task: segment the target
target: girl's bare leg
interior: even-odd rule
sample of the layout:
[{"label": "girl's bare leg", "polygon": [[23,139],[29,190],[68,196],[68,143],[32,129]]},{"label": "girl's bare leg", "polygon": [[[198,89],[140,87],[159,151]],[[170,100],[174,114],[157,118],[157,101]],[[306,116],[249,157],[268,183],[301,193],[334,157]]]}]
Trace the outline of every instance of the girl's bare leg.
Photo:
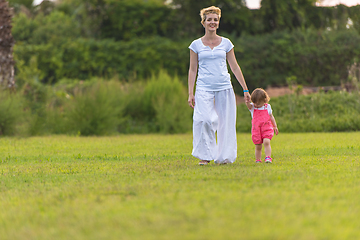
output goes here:
[{"label": "girl's bare leg", "polygon": [[255,144],[255,156],[256,160],[260,160],[261,159],[262,149],[262,144]]},{"label": "girl's bare leg", "polygon": [[270,139],[265,138],[263,141],[265,154],[265,157],[269,156],[270,158],[271,156],[271,150]]}]

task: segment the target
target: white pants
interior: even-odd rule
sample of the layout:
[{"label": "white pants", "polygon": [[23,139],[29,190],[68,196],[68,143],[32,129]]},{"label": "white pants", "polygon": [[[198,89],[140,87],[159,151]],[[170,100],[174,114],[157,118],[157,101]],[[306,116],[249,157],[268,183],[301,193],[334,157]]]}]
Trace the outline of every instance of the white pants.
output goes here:
[{"label": "white pants", "polygon": [[193,118],[193,148],[192,155],[201,160],[215,160],[215,163],[227,162],[232,163],[236,160],[237,154],[236,125],[236,101],[233,88],[220,91],[208,91],[196,90],[195,97],[195,104]]}]

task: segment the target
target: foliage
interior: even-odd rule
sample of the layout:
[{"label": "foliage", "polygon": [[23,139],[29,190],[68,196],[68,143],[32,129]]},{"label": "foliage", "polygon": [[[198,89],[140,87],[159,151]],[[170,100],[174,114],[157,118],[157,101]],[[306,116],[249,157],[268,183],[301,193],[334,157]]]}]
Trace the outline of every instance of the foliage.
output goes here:
[{"label": "foliage", "polygon": [[23,83],[22,87],[17,93],[21,106],[15,101],[14,110],[9,107],[14,102],[10,95],[3,95],[2,103],[4,116],[0,117],[0,129],[6,129],[6,134],[13,134],[11,126],[21,125],[22,130],[19,134],[32,136],[52,134],[91,135],[109,135],[121,133],[148,133],[152,132],[171,133],[183,133],[191,130],[191,111],[186,102],[187,95],[185,87],[176,77],[172,77],[163,71],[146,81],[141,81],[133,83],[124,83],[116,79],[106,80],[95,78],[90,81],[86,81],[70,79],[64,79],[53,86],[42,84],[34,77],[33,72],[26,72],[22,76],[29,76],[28,80]]},{"label": "foliage", "polygon": [[286,30],[291,30],[299,28],[310,27],[308,22],[307,21],[307,13],[312,10],[315,10],[315,4],[316,0],[262,0],[261,5],[260,12],[262,16],[264,27],[264,31],[267,32]]},{"label": "foliage", "polygon": [[19,94],[9,92],[9,90],[0,90],[0,136],[7,135],[14,135],[18,133],[18,128],[21,124],[23,120],[24,113],[23,112],[23,100],[21,95]]},{"label": "foliage", "polygon": [[[258,87],[277,86],[286,86],[286,77],[295,76],[299,84],[306,86],[321,86],[340,85],[348,80],[348,69],[360,55],[360,49],[358,43],[360,39],[360,34],[352,30],[320,32],[309,30],[308,31],[278,32],[261,36],[251,36],[247,35],[237,39],[231,39],[235,46],[235,53],[250,89]],[[145,39],[136,39],[126,42],[118,42],[111,40],[104,40],[100,41],[83,39],[68,40],[59,48],[53,48],[51,44],[41,45],[16,45],[14,51],[15,59],[26,67],[30,64],[30,60],[35,57],[42,77],[41,82],[55,82],[63,78],[81,79],[85,80],[92,77],[101,76],[105,78],[110,78],[115,75],[122,79],[141,79],[149,77],[165,68],[171,76],[179,75],[181,80],[185,85],[188,66],[189,51],[187,47],[191,41],[176,42],[163,38],[156,37]],[[239,84],[234,82],[235,91],[240,93]]]},{"label": "foliage", "polygon": [[196,1],[188,0],[174,0],[169,4],[174,7],[174,16],[178,19],[182,19],[181,24],[175,24],[177,34],[183,38],[192,38],[195,36],[199,36],[205,32],[201,23],[201,18],[199,15],[201,9],[214,5],[221,8],[222,14],[219,31],[220,34],[226,33],[236,35],[234,36],[239,36],[243,33],[253,33],[259,30],[255,25],[256,25],[254,14],[256,11],[249,10],[246,6],[245,1],[241,0],[222,0],[218,1],[212,0],[200,0]]},{"label": "foliage", "polygon": [[117,42],[109,39],[107,40],[98,41],[91,39],[85,39],[81,38],[72,40],[68,39],[62,43],[59,48],[54,48],[52,43],[37,45],[16,45],[14,49],[14,56],[17,61],[23,61],[27,66],[32,57],[36,56],[38,67],[41,71],[44,77],[43,82],[54,83],[63,78],[81,79],[83,80],[95,77],[111,78],[115,75],[122,79],[139,78],[146,78],[157,72],[162,68],[167,69],[173,75],[177,73],[184,75],[187,70],[188,50],[186,50],[188,42],[174,42],[165,38],[155,37],[146,39],[137,39],[127,42]]},{"label": "foliage", "polygon": [[7,0],[9,3],[10,7],[14,8],[16,12],[20,12],[21,11],[21,7],[24,7],[28,9],[29,10],[33,9],[33,0]]},{"label": "foliage", "polygon": [[203,29],[200,23],[199,10],[212,5],[221,7],[223,15],[220,24],[219,34],[232,34],[237,37],[243,34],[261,34],[276,31],[312,28],[323,30],[328,28],[335,29],[345,29],[350,18],[354,23],[353,27],[359,30],[358,13],[360,6],[348,7],[341,5],[334,7],[315,7],[315,0],[262,0],[260,10],[251,10],[246,7],[245,0],[222,0],[218,1],[210,0],[200,0],[196,1],[186,0],[175,0],[171,1],[155,0],[150,1],[136,0],[94,0],[90,1],[80,0],[64,0],[59,4],[58,9],[74,17],[81,27],[86,36],[99,39],[108,38],[119,40],[130,40],[137,37],[150,37],[156,35],[172,39],[189,38],[203,34]]},{"label": "foliage", "polygon": [[144,91],[143,102],[143,110],[146,114],[146,116],[156,120],[156,131],[164,133],[180,133],[189,131],[191,128],[191,111],[185,100],[187,99],[187,93],[184,87],[177,77],[172,78],[167,74],[165,72],[161,71],[158,76],[153,76],[147,84]]},{"label": "foliage", "polygon": [[155,36],[170,37],[175,33],[174,26],[178,23],[173,19],[177,17],[172,15],[173,11],[161,2],[159,1],[151,1],[127,0],[123,1],[111,0],[107,0],[108,4],[104,13],[109,17],[103,18],[98,22],[101,22],[101,38],[111,38],[117,40],[124,40],[128,41],[134,38],[140,37],[142,38]]},{"label": "foliage", "polygon": [[360,34],[353,30],[335,31],[317,31],[309,29],[305,31],[281,32],[276,32],[260,36],[244,36],[238,39],[233,40],[235,47],[235,52],[250,89],[258,87],[277,86],[285,86],[287,77],[296,76],[298,84],[305,86],[326,86],[339,85],[347,81],[348,77],[348,70],[360,55],[360,48],[358,43],[360,40]]},{"label": "foliage", "polygon": [[[360,36],[358,11],[360,6],[348,7],[341,5],[329,8],[314,7],[312,0],[295,1],[273,0],[263,0],[261,10],[246,9],[244,1],[235,0],[209,1],[175,0],[168,5],[161,0],[123,0],[62,0],[47,8],[45,4],[29,11],[17,11],[13,21],[13,35],[16,41],[14,52],[18,90],[25,100],[26,124],[30,135],[54,133],[59,134],[80,134],[141,133],[158,132],[175,133],[188,131],[191,120],[191,111],[186,105],[186,92],[183,87],[186,83],[189,59],[188,46],[193,39],[201,36],[204,31],[200,23],[199,10],[210,5],[220,6],[223,13],[218,34],[231,38],[235,46],[235,51],[249,88],[287,85],[287,79],[294,78],[301,86],[320,86],[345,84],[349,79],[349,69],[360,60]],[[357,121],[329,116],[329,121],[323,120],[308,126],[311,121],[294,119],[287,125],[287,115],[283,127],[285,131],[346,131],[358,128]],[[107,87],[97,89],[91,79],[115,79],[121,79],[111,90]],[[89,117],[83,108],[99,108],[103,105],[108,106],[93,115],[96,127],[87,122]],[[238,125],[238,130],[247,131],[249,122]],[[240,94],[242,90],[233,77],[235,91]],[[84,121],[84,130],[76,121]],[[104,119],[108,119],[110,123],[101,126]],[[114,94],[112,89],[119,89],[119,95]],[[121,102],[121,106],[115,106],[116,101]],[[64,78],[70,81],[62,85]],[[298,113],[290,111],[291,117]],[[355,118],[348,112],[345,116]],[[104,98],[107,93],[112,99]],[[26,1],[14,0],[13,3]]]},{"label": "foliage", "polygon": [[[25,6],[28,11],[22,10],[18,7],[16,13],[28,16],[28,25],[39,17],[47,20],[37,27],[55,25],[53,28],[45,27],[50,33],[59,29],[67,28],[68,23],[62,21],[58,17],[56,21],[44,17],[59,11],[72,19],[72,25],[73,29],[69,29],[69,34],[75,30],[80,32],[82,37],[100,39],[108,38],[120,41],[128,41],[134,38],[139,38],[159,36],[175,40],[194,37],[203,34],[203,29],[200,23],[199,10],[212,5],[220,7],[223,13],[220,25],[219,33],[223,35],[232,34],[235,38],[245,34],[262,34],[277,31],[312,28],[322,30],[330,28],[338,30],[347,28],[349,19],[353,22],[351,27],[360,31],[358,14],[360,6],[347,7],[343,5],[332,7],[316,7],[313,0],[262,0],[260,10],[251,10],[247,8],[244,0],[224,0],[218,1],[200,0],[196,1],[186,0],[174,0],[169,3],[163,0],[153,0],[149,1],[139,0],[60,0],[55,5],[50,1],[44,1],[38,6],[33,8],[28,0],[11,0],[10,5],[15,6]],[[24,26],[25,33],[29,31]],[[62,27],[60,23],[66,23]],[[64,36],[59,33],[59,37]]]},{"label": "foliage", "polygon": [[[26,121],[28,125],[28,135],[38,135],[43,133],[44,126],[44,122],[46,118],[46,104],[48,100],[49,94],[49,90],[48,86],[41,84],[38,78],[38,72],[35,67],[34,69],[24,67],[21,76],[23,81],[20,90],[21,95],[24,97],[24,104],[25,110],[30,114],[26,116],[25,122]],[[36,62],[32,62],[32,66],[36,67]]]},{"label": "foliage", "polygon": [[[185,88],[177,78],[172,78],[163,71],[146,81],[137,81],[133,83],[122,83],[116,80],[104,81],[97,79],[88,82],[71,80],[63,81],[52,87],[35,82],[25,84],[22,90],[16,94],[16,99],[10,95],[2,95],[2,114],[0,118],[3,134],[37,135],[54,134],[109,135],[121,133],[185,133],[191,131],[192,112],[186,103],[187,96]],[[359,93],[335,92],[330,91],[307,95],[300,95],[296,94],[279,97],[271,100],[275,117],[278,123],[280,132],[319,132],[356,131],[360,130],[360,121],[357,117],[360,113]],[[249,133],[251,128],[251,115],[244,104],[240,104],[237,109],[238,113],[237,122],[237,131]]]},{"label": "foliage", "polygon": [[30,20],[25,14],[21,13],[16,16],[13,20],[13,26],[12,33],[14,38],[17,42],[17,44],[31,44],[36,45],[47,44],[51,43],[52,47],[62,47],[59,45],[63,39],[72,39],[77,38],[81,36],[80,29],[75,25],[74,27],[74,20],[71,16],[67,15],[60,11],[52,11],[49,15],[40,14],[36,15],[36,17]]},{"label": "foliage", "polygon": [[119,125],[122,118],[122,109],[124,106],[122,103],[123,94],[120,88],[120,85],[113,82],[106,83],[99,81],[88,89],[82,89],[74,94],[73,101],[69,102],[70,104],[66,106],[65,115],[67,118],[69,131],[73,133],[77,133],[85,136],[92,135],[106,135],[115,133],[118,125]]},{"label": "foliage", "polygon": [[100,39],[108,38],[118,40],[129,40],[136,37],[161,36],[166,36],[170,37],[172,32],[172,10],[166,6],[162,0],[152,0],[148,1],[138,0],[124,0],[120,1],[114,0],[63,0],[59,2],[58,9],[73,17],[81,28],[84,37]]},{"label": "foliage", "polygon": [[[174,1],[169,6],[158,0],[149,1],[135,0],[114,1],[110,0],[62,0],[50,14],[39,13],[31,18],[21,12],[14,17],[13,34],[17,42],[14,48],[15,59],[17,63],[16,74],[21,74],[21,68],[31,68],[31,61],[36,61],[41,83],[55,83],[63,78],[84,80],[96,77],[111,79],[114,75],[126,80],[148,78],[165,68],[171,76],[177,75],[185,84],[189,59],[188,46],[193,38],[200,37],[203,32],[198,13],[200,8],[216,2],[200,1]],[[243,1],[224,0],[217,3],[223,11],[219,34],[230,38],[235,44],[236,54],[250,88],[285,85],[287,76],[295,76],[303,86],[339,85],[348,79],[348,69],[360,55],[359,45],[358,18],[356,13],[360,6],[348,8],[342,5],[332,8],[319,8],[312,5],[312,1],[287,1],[273,0],[263,1],[261,10],[248,10]],[[270,28],[263,23],[276,21],[276,28]],[[234,84],[236,92],[241,93],[240,85]],[[287,13],[274,16],[275,12]],[[275,18],[270,21],[268,17]],[[352,24],[348,23],[351,18]]]},{"label": "foliage", "polygon": [[125,110],[125,114],[128,118],[127,124],[123,125],[120,132],[128,132],[126,133],[137,132],[143,133],[150,132],[175,133],[182,133],[191,130],[191,110],[186,103],[187,95],[186,91],[182,83],[178,79],[177,77],[171,78],[165,71],[160,71],[159,75],[153,75],[151,79],[145,83],[139,84],[138,82],[128,89],[128,102]]},{"label": "foliage", "polygon": [[33,37],[33,33],[38,27],[38,26],[37,22],[33,20],[28,18],[25,13],[21,13],[16,15],[13,19],[13,23],[12,34],[17,43],[18,44],[23,41],[27,42],[31,42]]},{"label": "foliage", "polygon": [[[337,92],[331,92],[323,92],[307,95],[289,95],[276,98],[272,98],[270,103],[272,107],[274,116],[277,122],[278,126],[280,132],[328,132],[351,131],[358,131],[360,128],[360,120],[358,116],[360,113],[360,102],[358,93],[348,93],[343,91]],[[251,116],[245,104],[238,106],[238,121],[237,130],[240,132],[251,132]]]},{"label": "foliage", "polygon": [[39,70],[36,56],[31,56],[27,65],[25,65],[24,60],[21,60],[17,61],[17,71],[18,69],[16,76],[16,84],[18,88],[22,88],[25,85],[29,83],[40,83],[41,79],[43,79],[44,75],[42,71]]}]

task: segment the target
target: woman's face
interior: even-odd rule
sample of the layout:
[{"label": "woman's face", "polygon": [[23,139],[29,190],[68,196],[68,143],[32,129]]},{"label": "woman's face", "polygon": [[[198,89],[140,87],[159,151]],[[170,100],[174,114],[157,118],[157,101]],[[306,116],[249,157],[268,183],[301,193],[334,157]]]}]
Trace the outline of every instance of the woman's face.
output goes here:
[{"label": "woman's face", "polygon": [[207,30],[214,31],[218,28],[219,24],[219,20],[220,20],[217,14],[213,13],[209,13],[211,14],[207,14],[206,17],[205,21],[204,21],[203,25]]}]

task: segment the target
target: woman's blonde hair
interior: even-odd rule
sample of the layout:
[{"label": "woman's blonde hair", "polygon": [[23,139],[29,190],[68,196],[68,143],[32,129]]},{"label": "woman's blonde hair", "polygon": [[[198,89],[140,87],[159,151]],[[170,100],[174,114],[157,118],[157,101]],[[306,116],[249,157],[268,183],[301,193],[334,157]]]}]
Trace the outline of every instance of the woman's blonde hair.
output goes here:
[{"label": "woman's blonde hair", "polygon": [[257,88],[252,92],[251,97],[251,101],[254,103],[258,103],[260,101],[264,101],[264,103],[268,103],[270,101],[270,97],[269,96],[265,90],[261,88]]},{"label": "woman's blonde hair", "polygon": [[214,13],[212,14],[217,14],[220,20],[221,14],[221,9],[217,7],[213,6],[211,6],[207,8],[203,8],[200,12],[201,20],[202,25],[204,23],[206,19],[206,15],[210,14]]}]

